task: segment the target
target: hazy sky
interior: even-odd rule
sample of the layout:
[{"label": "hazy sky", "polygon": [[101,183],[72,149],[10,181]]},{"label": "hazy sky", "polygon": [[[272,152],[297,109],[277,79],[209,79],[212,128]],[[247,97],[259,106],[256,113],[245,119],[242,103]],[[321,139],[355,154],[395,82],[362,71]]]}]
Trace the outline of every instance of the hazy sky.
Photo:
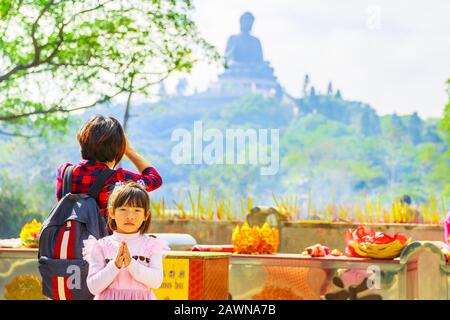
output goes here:
[{"label": "hazy sky", "polygon": [[[264,59],[270,61],[281,84],[289,94],[300,97],[304,74],[308,73],[317,91],[325,92],[329,80],[333,82],[334,88],[340,89],[344,98],[366,102],[372,105],[380,115],[390,113],[406,114],[416,111],[424,118],[442,116],[444,107],[448,99],[445,82],[450,76],[450,0],[417,1],[315,0],[308,1],[288,0],[194,0],[195,10],[193,17],[203,37],[218,48],[223,54],[228,36],[239,32],[239,16],[247,10],[256,16],[252,34],[262,40]],[[210,81],[216,80],[221,67],[199,64],[188,77],[191,89],[204,90]],[[168,82],[168,90],[174,87],[174,82]]]}]

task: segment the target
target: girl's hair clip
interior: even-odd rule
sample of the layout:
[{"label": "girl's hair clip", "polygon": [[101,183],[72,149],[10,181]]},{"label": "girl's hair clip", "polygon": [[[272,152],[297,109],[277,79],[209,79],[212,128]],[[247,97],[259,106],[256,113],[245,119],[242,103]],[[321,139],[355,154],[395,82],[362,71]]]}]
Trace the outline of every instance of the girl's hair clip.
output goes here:
[{"label": "girl's hair clip", "polygon": [[[135,182],[143,187],[146,187],[145,181],[142,179],[140,179]],[[127,183],[124,181],[119,181],[115,183],[115,185],[116,187],[125,185]]]},{"label": "girl's hair clip", "polygon": [[141,186],[146,187],[146,185],[144,181],[145,180],[140,179],[139,178],[136,182],[141,185]]}]

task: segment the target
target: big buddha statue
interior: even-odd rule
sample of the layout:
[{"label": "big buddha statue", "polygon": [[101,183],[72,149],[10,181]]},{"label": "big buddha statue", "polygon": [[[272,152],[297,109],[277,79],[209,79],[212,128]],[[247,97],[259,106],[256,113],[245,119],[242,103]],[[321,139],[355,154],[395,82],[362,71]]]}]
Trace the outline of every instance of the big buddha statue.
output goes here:
[{"label": "big buddha statue", "polygon": [[229,37],[227,43],[225,55],[227,68],[225,69],[224,73],[219,76],[219,81],[215,89],[225,94],[237,95],[255,91],[272,94],[280,93],[281,88],[277,81],[269,62],[264,61],[262,47],[260,40],[251,34],[252,28],[255,18],[250,12],[245,12],[240,18],[240,33]]},{"label": "big buddha statue", "polygon": [[228,40],[225,55],[229,66],[236,64],[259,64],[263,63],[263,58],[262,47],[259,39],[250,34],[254,21],[254,16],[249,12],[245,12],[240,19],[240,34],[230,36]]}]

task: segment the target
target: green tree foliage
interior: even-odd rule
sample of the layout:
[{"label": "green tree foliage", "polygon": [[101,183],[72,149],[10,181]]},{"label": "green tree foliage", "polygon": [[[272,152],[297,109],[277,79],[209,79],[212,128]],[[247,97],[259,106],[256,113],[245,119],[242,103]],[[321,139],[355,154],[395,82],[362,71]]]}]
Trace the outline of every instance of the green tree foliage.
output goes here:
[{"label": "green tree foliage", "polygon": [[309,75],[307,74],[305,74],[302,90],[302,93],[303,97],[307,97],[308,96],[308,92],[310,81]]},{"label": "green tree foliage", "polygon": [[105,103],[120,95],[130,98],[133,93],[148,95],[150,86],[160,82],[174,71],[189,71],[194,63],[201,57],[214,60],[219,58],[215,49],[199,36],[195,23],[188,17],[193,5],[190,0],[134,0],[74,0],[70,1],[42,0],[27,1],[3,0],[0,5],[0,129],[5,133],[28,136],[46,134],[50,130],[62,130],[67,127],[68,113],[92,107],[100,103]]},{"label": "green tree foliage", "polygon": [[380,125],[379,118],[374,109],[368,105],[359,102],[343,100],[341,94],[333,95],[333,89],[330,81],[327,95],[316,95],[314,91],[311,88],[311,95],[297,100],[298,103],[303,114],[314,113],[319,113],[330,119],[352,126],[365,135],[376,135],[380,133]]},{"label": "green tree foliage", "polygon": [[[442,121],[441,123],[441,127],[444,132],[445,132],[448,144],[450,145],[450,78],[447,82],[448,87],[447,89],[449,97],[449,99],[448,103],[445,108],[444,112],[444,116]],[[450,154],[450,148],[449,150],[449,156]]]},{"label": "green tree foliage", "polygon": [[417,144],[421,142],[422,140],[423,122],[420,118],[416,112],[415,111],[411,117],[410,116],[409,127],[410,133],[412,141],[412,143]]},{"label": "green tree foliage", "polygon": [[292,109],[286,106],[281,104],[279,100],[273,97],[264,97],[260,95],[248,95],[240,98],[228,105],[226,105],[221,113],[221,117],[231,125],[237,125],[241,126],[244,124],[252,125],[253,127],[276,128],[287,126],[292,116]]},{"label": "green tree foliage", "polygon": [[[442,175],[445,177],[449,177],[450,175],[450,116],[450,79],[448,79],[447,84],[447,91],[449,96],[449,100],[444,110],[444,116],[441,122],[440,127],[444,133],[447,143],[446,149],[447,151],[445,157],[440,157],[439,160],[440,160],[438,169],[433,172],[433,176],[437,178]],[[448,178],[446,183],[444,192],[446,196],[450,197],[450,182]]]},{"label": "green tree foliage", "polygon": [[13,178],[4,171],[3,170],[0,174],[0,238],[15,238],[19,237],[19,233],[23,224],[35,218],[42,220],[42,216],[36,212],[31,210],[26,200],[26,189],[22,187],[18,180]]},{"label": "green tree foliage", "polygon": [[332,82],[330,81],[327,88],[327,95],[329,96],[333,95],[333,89]]}]

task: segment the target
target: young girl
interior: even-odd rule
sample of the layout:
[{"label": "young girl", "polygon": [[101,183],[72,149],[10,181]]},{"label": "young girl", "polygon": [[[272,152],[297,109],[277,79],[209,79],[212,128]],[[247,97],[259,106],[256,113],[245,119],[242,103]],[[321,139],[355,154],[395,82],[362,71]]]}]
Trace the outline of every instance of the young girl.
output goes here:
[{"label": "young girl", "polygon": [[134,182],[130,182],[124,185],[116,187],[110,197],[108,205],[108,225],[113,231],[113,235],[97,240],[91,236],[84,243],[83,255],[85,260],[89,263],[89,272],[87,278],[87,285],[96,300],[147,300],[156,298],[150,288],[159,288],[163,279],[162,256],[163,250],[170,250],[164,240],[146,236],[142,234],[147,230],[151,220],[151,214],[149,208],[149,197],[143,186]]}]

